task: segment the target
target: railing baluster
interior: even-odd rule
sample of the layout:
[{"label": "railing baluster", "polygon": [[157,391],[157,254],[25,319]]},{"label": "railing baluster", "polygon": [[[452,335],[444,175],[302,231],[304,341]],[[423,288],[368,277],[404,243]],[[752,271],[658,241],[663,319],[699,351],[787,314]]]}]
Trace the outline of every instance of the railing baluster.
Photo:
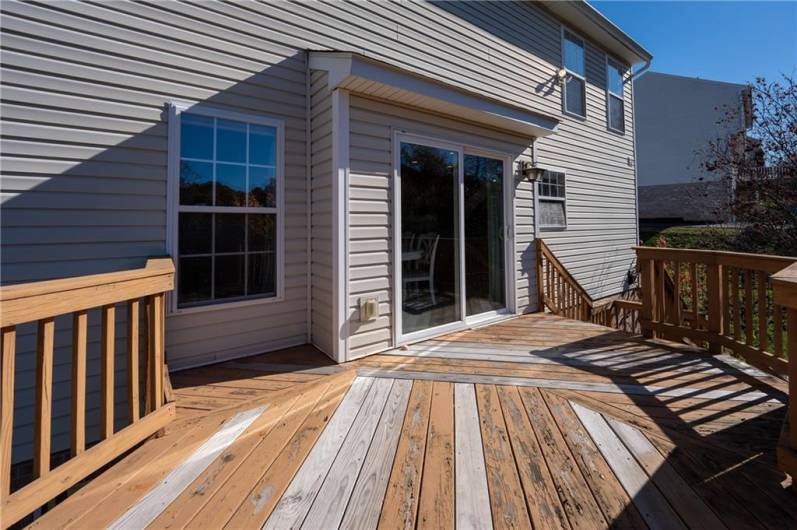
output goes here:
[{"label": "railing baluster", "polygon": [[696,329],[699,328],[699,308],[698,297],[699,287],[698,282],[697,263],[693,262],[690,265],[691,285],[690,283],[692,302],[692,312],[693,314],[692,327]]},{"label": "railing baluster", "polygon": [[2,379],[2,389],[0,393],[1,404],[0,419],[0,503],[10,495],[12,446],[14,403],[15,360],[16,338],[16,330],[13,326],[2,329],[1,336],[2,346],[2,371],[0,375]]},{"label": "railing baluster", "polygon": [[36,421],[34,431],[34,474],[38,477],[44,477],[50,470],[51,430],[52,400],[52,379],[54,340],[54,317],[39,320],[37,342],[36,399]]},{"label": "railing baluster", "polygon": [[114,413],[115,337],[115,305],[108,305],[102,307],[102,331],[101,374],[101,394],[102,406],[100,427],[101,437],[107,439],[113,435],[114,427]]},{"label": "railing baluster", "polygon": [[745,313],[744,317],[745,337],[745,342],[748,346],[753,344],[753,337],[754,333],[753,328],[753,313],[752,290],[752,282],[750,270],[744,270],[744,307]]},{"label": "railing baluster", "polygon": [[681,261],[673,261],[674,269],[674,292],[673,323],[678,326],[680,326],[682,322],[681,309],[681,273],[680,275],[681,267]]},{"label": "railing baluster", "polygon": [[767,299],[767,274],[763,271],[758,271],[757,290],[758,301],[759,347],[761,351],[768,351],[768,325],[769,315]]},{"label": "railing baluster", "polygon": [[139,333],[140,301],[137,299],[128,302],[128,321],[127,344],[128,349],[127,366],[128,388],[128,402],[129,416],[131,423],[136,422],[140,416],[139,369]]},{"label": "railing baluster", "polygon": [[741,327],[741,313],[740,290],[740,277],[738,268],[733,268],[731,279],[731,283],[733,303],[733,313],[734,325],[733,336],[735,340],[740,341],[742,340]]},{"label": "railing baluster", "polygon": [[153,403],[156,409],[160,407],[163,403],[163,374],[162,372],[164,359],[163,356],[163,303],[164,297],[161,293],[152,297],[153,326],[152,327],[153,338],[152,340],[154,349],[152,357],[153,397]]},{"label": "railing baluster", "polygon": [[73,314],[72,375],[72,392],[71,407],[72,411],[71,444],[71,456],[77,456],[85,451],[85,425],[86,403],[86,366],[87,344],[87,325],[88,315],[86,311],[80,311]]},{"label": "railing baluster", "polygon": [[774,338],[774,354],[779,357],[783,355],[783,331],[782,310],[782,306],[773,303]]},{"label": "railing baluster", "polygon": [[722,289],[723,300],[725,301],[724,305],[724,317],[722,329],[722,334],[726,336],[731,336],[731,324],[732,320],[731,305],[731,294],[730,289],[731,267],[724,267],[722,276],[723,280]]},{"label": "railing baluster", "polygon": [[715,263],[705,265],[706,271],[706,293],[708,308],[708,319],[706,327],[709,333],[708,348],[711,353],[718,354],[722,352],[722,347],[720,342],[714,339],[720,336],[723,325],[723,300],[721,284],[722,272],[722,266]]}]

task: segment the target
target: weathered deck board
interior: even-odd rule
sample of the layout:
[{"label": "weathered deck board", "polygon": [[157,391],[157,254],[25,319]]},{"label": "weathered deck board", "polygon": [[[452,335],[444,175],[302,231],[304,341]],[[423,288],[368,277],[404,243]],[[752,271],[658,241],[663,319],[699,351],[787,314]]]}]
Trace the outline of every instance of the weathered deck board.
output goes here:
[{"label": "weathered deck board", "polygon": [[[633,338],[599,326],[543,315],[531,315],[425,342],[339,366],[306,346],[173,374],[179,417],[162,438],[151,440],[33,524],[39,527],[103,528],[144,503],[151,508],[132,525],[153,528],[337,528],[586,528],[786,528],[797,527],[797,501],[780,484],[784,477],[774,466],[774,449],[785,406],[784,382],[729,358],[708,356],[688,346]],[[178,481],[164,480],[238,412],[272,403],[249,428],[202,468]],[[179,481],[177,492],[163,486]]]},{"label": "weathered deck board", "polygon": [[454,384],[455,437],[455,485],[456,529],[492,529],[492,519],[479,418],[474,385],[466,384]]}]

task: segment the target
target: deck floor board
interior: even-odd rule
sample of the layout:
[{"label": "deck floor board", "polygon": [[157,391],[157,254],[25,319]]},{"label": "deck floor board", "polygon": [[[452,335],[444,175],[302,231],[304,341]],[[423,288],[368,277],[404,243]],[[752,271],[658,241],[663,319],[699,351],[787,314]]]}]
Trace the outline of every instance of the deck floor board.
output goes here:
[{"label": "deck floor board", "polygon": [[[797,528],[797,500],[774,461],[778,433],[786,411],[786,383],[736,360],[665,341],[647,341],[606,328],[547,315],[531,315],[456,333],[337,366],[308,345],[172,374],[179,418],[160,437],[148,441],[32,524],[36,527],[104,528],[129,512],[147,514],[135,520],[152,528],[354,528],[358,529],[475,528]],[[234,428],[236,414],[268,403],[264,413],[198,469],[184,475],[193,455],[219,431]],[[178,491],[166,491],[164,477],[183,476]]]}]

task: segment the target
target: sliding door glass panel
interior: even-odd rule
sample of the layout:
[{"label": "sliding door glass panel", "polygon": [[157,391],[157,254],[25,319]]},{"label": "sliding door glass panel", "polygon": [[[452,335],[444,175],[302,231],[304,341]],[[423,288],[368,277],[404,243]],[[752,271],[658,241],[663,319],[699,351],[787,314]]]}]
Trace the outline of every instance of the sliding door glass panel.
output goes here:
[{"label": "sliding door glass panel", "polygon": [[466,316],[470,316],[506,308],[503,188],[503,164],[502,160],[472,155],[464,155],[464,178],[465,272]]},{"label": "sliding door glass panel", "polygon": [[461,320],[459,274],[458,176],[459,152],[452,150],[402,142],[400,146],[401,184],[401,289],[402,333],[406,334]]}]

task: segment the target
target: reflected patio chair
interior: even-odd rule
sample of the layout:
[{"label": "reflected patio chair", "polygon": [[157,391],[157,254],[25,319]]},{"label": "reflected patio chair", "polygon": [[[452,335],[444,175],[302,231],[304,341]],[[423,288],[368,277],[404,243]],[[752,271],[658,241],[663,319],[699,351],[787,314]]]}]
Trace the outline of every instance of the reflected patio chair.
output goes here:
[{"label": "reflected patio chair", "polygon": [[434,286],[434,273],[436,256],[440,235],[436,233],[426,233],[418,236],[415,241],[415,248],[420,254],[418,258],[414,260],[403,276],[403,284],[405,294],[409,285],[417,285],[423,283],[428,283],[428,289],[430,294],[432,305],[436,305],[436,298]]}]

